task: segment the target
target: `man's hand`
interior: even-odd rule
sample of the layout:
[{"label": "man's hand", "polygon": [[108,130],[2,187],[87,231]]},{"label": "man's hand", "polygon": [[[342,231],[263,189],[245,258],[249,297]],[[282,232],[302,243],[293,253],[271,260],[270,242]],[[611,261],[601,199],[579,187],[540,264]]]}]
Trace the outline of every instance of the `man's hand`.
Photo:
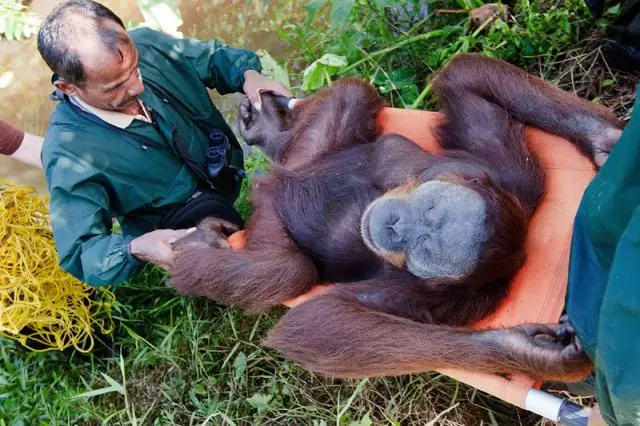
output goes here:
[{"label": "man's hand", "polygon": [[179,230],[163,229],[153,231],[145,234],[131,241],[130,246],[130,251],[133,256],[139,260],[145,262],[150,262],[166,270],[170,267],[173,257],[172,243],[178,239],[196,230],[195,228]]},{"label": "man's hand", "polygon": [[247,70],[244,75],[245,81],[243,88],[244,92],[250,100],[254,107],[259,111],[261,110],[261,102],[260,91],[269,91],[288,97],[292,97],[290,90],[280,83],[270,79],[253,70]]}]

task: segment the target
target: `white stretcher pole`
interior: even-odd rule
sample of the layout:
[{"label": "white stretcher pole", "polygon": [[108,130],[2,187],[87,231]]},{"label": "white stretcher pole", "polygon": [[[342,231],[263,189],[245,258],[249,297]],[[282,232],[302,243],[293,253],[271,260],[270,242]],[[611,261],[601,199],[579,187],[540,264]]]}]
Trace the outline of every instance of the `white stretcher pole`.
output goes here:
[{"label": "white stretcher pole", "polygon": [[591,408],[582,406],[567,399],[557,397],[551,394],[533,388],[528,391],[525,402],[525,409],[532,412],[563,425],[570,426],[587,426],[591,413]]}]

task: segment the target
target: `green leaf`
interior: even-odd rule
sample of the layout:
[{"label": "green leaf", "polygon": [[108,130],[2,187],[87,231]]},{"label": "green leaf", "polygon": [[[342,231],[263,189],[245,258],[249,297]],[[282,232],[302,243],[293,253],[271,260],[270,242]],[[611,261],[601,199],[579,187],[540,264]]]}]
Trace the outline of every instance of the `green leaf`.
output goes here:
[{"label": "green leaf", "polygon": [[534,54],[534,48],[533,46],[529,40],[524,40],[523,43],[523,50],[522,52],[524,56],[530,56]]},{"label": "green leaf", "polygon": [[351,14],[354,4],[354,0],[333,0],[332,8],[330,18],[330,26],[337,26],[344,25],[348,20]]},{"label": "green leaf", "polygon": [[469,37],[465,37],[462,41],[462,46],[461,44],[460,50],[463,52],[468,52],[470,47]]},{"label": "green leaf", "polygon": [[288,72],[280,66],[277,62],[266,50],[260,49],[256,53],[260,58],[262,66],[262,74],[271,78],[281,83],[286,87],[290,87],[290,81]]},{"label": "green leaf", "polygon": [[123,386],[105,373],[101,373],[101,374],[104,378],[111,386],[112,387],[116,388],[118,392],[124,395],[125,394],[125,390]]},{"label": "green leaf", "polygon": [[413,104],[420,95],[418,88],[415,84],[411,84],[399,90],[399,95],[405,104],[405,105],[409,105]]},{"label": "green leaf", "polygon": [[611,7],[606,10],[606,14],[615,15],[616,15],[619,13],[620,9],[620,4],[616,4],[616,5]]},{"label": "green leaf", "polygon": [[383,94],[388,93],[394,90],[400,90],[413,84],[415,79],[415,74],[411,71],[407,69],[397,69],[399,70],[394,70],[388,73],[379,73],[374,80],[374,84],[378,86],[378,90]]},{"label": "green leaf", "polygon": [[352,422],[348,425],[351,426],[369,426],[373,425],[373,423],[370,418],[369,413],[367,413],[360,421],[356,422]]},{"label": "green leaf", "polygon": [[314,91],[324,86],[325,77],[334,75],[338,70],[348,64],[347,60],[344,56],[340,56],[332,54],[324,54],[321,58],[315,61],[304,70],[303,75],[303,80],[302,89],[305,91]]},{"label": "green leaf", "polygon": [[333,54],[325,54],[317,61],[320,63],[328,66],[329,67],[334,67],[338,68],[345,67],[348,63],[346,57]]},{"label": "green leaf", "polygon": [[236,381],[240,379],[242,377],[246,370],[247,366],[247,359],[246,355],[242,352],[240,352],[236,357],[234,361],[235,374],[234,375]]},{"label": "green leaf", "polygon": [[194,404],[193,405],[199,409],[203,408],[202,402],[198,399],[197,395],[199,392],[195,389],[190,389],[188,393],[190,401]]},{"label": "green leaf", "polygon": [[73,399],[88,398],[97,396],[109,393],[116,392],[121,393],[119,388],[114,387],[112,386],[111,386],[103,388],[97,389],[80,394],[73,397]]},{"label": "green leaf", "polygon": [[321,64],[316,60],[309,66],[305,69],[303,73],[303,77],[302,90],[308,92],[316,90],[322,87],[324,82],[324,77],[325,65]]},{"label": "green leaf", "polygon": [[272,400],[272,395],[264,395],[259,393],[255,393],[252,397],[247,399],[247,401],[252,407],[257,409],[259,414],[267,410],[268,410],[270,401]]}]

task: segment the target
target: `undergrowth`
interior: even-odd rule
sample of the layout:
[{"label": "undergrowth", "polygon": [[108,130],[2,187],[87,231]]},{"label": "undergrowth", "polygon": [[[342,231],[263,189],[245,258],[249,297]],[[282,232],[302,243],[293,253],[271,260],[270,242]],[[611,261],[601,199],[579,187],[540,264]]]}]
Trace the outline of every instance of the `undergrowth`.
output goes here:
[{"label": "undergrowth", "polygon": [[[220,307],[208,300],[183,298],[166,286],[163,273],[149,266],[129,282],[116,289],[117,302],[114,312],[117,328],[110,336],[101,336],[95,351],[87,356],[76,352],[30,353],[11,342],[0,341],[0,425],[55,425],[59,424],[196,425],[214,424],[259,425],[301,424],[314,426],[390,424],[467,425],[474,424],[531,425],[543,422],[538,416],[523,412],[445,376],[433,373],[386,379],[333,380],[311,374],[259,346],[261,339],[282,312],[250,317],[239,310]],[[393,106],[408,108],[435,108],[429,84],[432,74],[458,52],[479,52],[507,60],[580,95],[605,103],[622,112],[629,106],[635,82],[607,69],[597,45],[597,31],[612,15],[597,23],[590,18],[582,0],[512,1],[504,17],[478,26],[468,16],[468,12],[480,5],[479,0],[437,1],[430,2],[371,0],[332,1],[313,0],[307,4],[307,21],[274,29],[289,44],[287,62],[294,91],[304,96],[342,76],[359,76],[373,83]],[[250,177],[267,169],[265,157],[251,150],[246,157]],[[245,219],[251,211],[246,183],[237,205]]]},{"label": "undergrowth", "polygon": [[422,424],[435,419],[446,425],[466,425],[465,417],[500,424],[533,424],[538,420],[534,415],[521,413],[442,375],[428,374],[389,379],[351,380],[332,380],[313,375],[260,347],[260,341],[266,330],[275,324],[278,315],[248,316],[238,309],[226,309],[206,300],[191,300],[178,296],[163,284],[163,274],[154,268],[147,268],[133,280],[118,289],[118,303],[115,310],[116,330],[112,335],[103,337],[98,349],[88,356],[73,352],[40,354],[26,352],[12,343],[2,344],[3,365],[0,381],[3,385],[0,416],[4,424],[43,425],[58,424],[107,424],[202,425],[206,424],[269,425],[296,424],[321,425]]},{"label": "undergrowth", "polygon": [[389,0],[354,1],[350,0],[316,0],[306,6],[309,13],[306,25],[289,25],[277,30],[281,37],[296,48],[294,56],[297,62],[309,65],[291,80],[298,82],[297,89],[303,94],[308,94],[338,78],[352,76],[363,78],[375,85],[391,106],[416,109],[433,109],[437,107],[431,91],[430,82],[435,73],[457,54],[465,52],[479,53],[504,60],[553,81],[566,70],[568,63],[580,63],[577,57],[595,53],[596,57],[585,60],[589,65],[577,73],[580,77],[598,78],[600,82],[590,92],[576,91],[574,87],[562,87],[593,100],[621,81],[623,89],[635,88],[625,76],[609,69],[598,45],[600,29],[605,28],[618,11],[617,7],[609,8],[602,19],[596,20],[592,18],[584,0],[513,0],[501,5],[485,22],[471,19],[472,11],[487,2],[476,0],[399,1]]}]

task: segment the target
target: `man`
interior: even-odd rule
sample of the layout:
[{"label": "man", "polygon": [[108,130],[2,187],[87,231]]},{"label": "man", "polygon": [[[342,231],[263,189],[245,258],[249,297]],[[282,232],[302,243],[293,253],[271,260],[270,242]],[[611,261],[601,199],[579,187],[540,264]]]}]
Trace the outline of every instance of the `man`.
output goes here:
[{"label": "man", "polygon": [[593,414],[601,416],[600,424],[627,426],[640,424],[640,339],[640,261],[640,143],[640,85],[636,91],[632,116],[606,162],[586,189],[575,217],[571,245],[566,304],[567,313],[585,352],[595,365],[593,384],[599,409]]},{"label": "man", "polygon": [[43,138],[21,130],[0,119],[0,155],[5,155],[16,159],[26,164],[36,167],[41,168],[40,156],[43,142]]},{"label": "man", "polygon": [[[262,76],[260,61],[253,52],[229,47],[218,41],[182,40],[145,28],[127,33],[121,20],[109,9],[92,0],[71,0],[60,5],[44,20],[38,35],[38,50],[54,74],[52,81],[56,89],[51,98],[59,102],[46,130],[42,160],[51,198],[51,221],[61,266],[70,273],[91,286],[116,284],[128,279],[147,261],[165,268],[171,258],[171,242],[183,235],[202,217],[212,215],[243,225],[232,205],[239,192],[244,170],[242,151],[233,133],[209,98],[207,87],[222,93],[243,92],[254,102],[260,102],[259,90],[270,90],[290,97],[290,92],[283,86]],[[113,232],[112,225],[114,216],[122,227],[122,233]]]}]

